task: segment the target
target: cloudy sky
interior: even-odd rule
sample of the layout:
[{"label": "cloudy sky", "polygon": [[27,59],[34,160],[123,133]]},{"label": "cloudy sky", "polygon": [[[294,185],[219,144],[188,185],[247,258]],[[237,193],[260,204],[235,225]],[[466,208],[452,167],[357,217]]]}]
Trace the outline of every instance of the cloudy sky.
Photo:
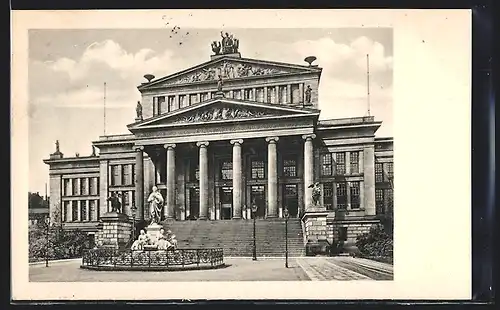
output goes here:
[{"label": "cloudy sky", "polygon": [[[104,82],[106,82],[106,134],[127,133],[126,125],[134,121],[136,102],[141,98],[136,86],[144,81],[143,74],[150,73],[160,77],[208,61],[211,53],[210,42],[220,39],[220,29],[179,29],[176,33],[169,28],[146,30],[29,30],[29,152],[30,190],[42,192],[48,179],[48,167],[42,162],[55,148],[55,140],[59,140],[62,152],[68,157],[78,152],[83,156],[91,154],[91,142],[104,133],[103,108]],[[322,119],[361,116],[367,115],[367,95],[366,54],[370,54],[370,93],[371,115],[384,122],[376,136],[392,136],[392,79],[393,40],[392,29],[387,28],[325,29],[289,29],[223,29],[239,38],[242,57],[301,64],[306,56],[313,55],[317,57],[316,64],[323,68],[320,87],[319,104]]]}]

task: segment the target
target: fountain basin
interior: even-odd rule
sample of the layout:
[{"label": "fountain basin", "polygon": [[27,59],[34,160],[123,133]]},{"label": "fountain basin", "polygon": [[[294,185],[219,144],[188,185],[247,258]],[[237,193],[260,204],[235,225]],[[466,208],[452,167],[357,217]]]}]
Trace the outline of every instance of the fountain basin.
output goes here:
[{"label": "fountain basin", "polygon": [[174,271],[185,270],[208,269],[214,269],[224,267],[223,248],[217,248],[181,249],[157,250],[153,249],[143,250],[121,250],[113,249],[99,248],[84,251],[80,268],[85,269],[109,271],[122,271],[126,270],[149,271]]}]

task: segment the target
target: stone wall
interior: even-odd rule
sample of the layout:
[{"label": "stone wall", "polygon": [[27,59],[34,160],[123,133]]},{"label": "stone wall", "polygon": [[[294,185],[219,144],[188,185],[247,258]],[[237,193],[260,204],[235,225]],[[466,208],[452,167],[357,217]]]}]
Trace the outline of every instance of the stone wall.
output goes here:
[{"label": "stone wall", "polygon": [[369,232],[371,227],[379,222],[378,220],[372,220],[368,221],[360,221],[340,222],[336,222],[328,223],[327,227],[327,231],[328,240],[332,240],[332,236],[335,240],[339,240],[339,232],[340,228],[345,227],[347,228],[347,239],[344,244],[345,245],[353,246],[356,242],[358,236]]},{"label": "stone wall", "polygon": [[319,240],[323,240],[327,238],[326,223],[327,212],[306,212],[303,218],[305,228],[306,240],[311,240],[309,241],[315,242]]},{"label": "stone wall", "polygon": [[96,241],[98,245],[102,247],[118,249],[126,245],[129,241],[131,237],[132,231],[132,224],[124,214],[114,213],[116,212],[110,212],[103,216],[101,225],[99,225],[97,234],[96,235]]}]

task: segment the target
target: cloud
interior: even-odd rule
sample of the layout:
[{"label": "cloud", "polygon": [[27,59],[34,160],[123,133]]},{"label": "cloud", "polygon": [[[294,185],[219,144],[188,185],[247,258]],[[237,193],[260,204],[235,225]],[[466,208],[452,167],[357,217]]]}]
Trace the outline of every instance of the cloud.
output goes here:
[{"label": "cloud", "polygon": [[[31,102],[35,105],[60,107],[71,108],[103,108],[104,104],[104,89],[95,87],[86,87],[75,90],[42,96],[36,98]],[[136,100],[140,100],[140,94],[132,89],[129,88],[125,89],[116,89],[106,90],[106,108],[134,108]]]},{"label": "cloud", "polygon": [[103,65],[119,74],[122,79],[136,79],[142,76],[143,72],[148,72],[162,66],[168,65],[172,60],[173,53],[169,50],[165,50],[164,52],[159,54],[151,49],[145,48],[140,50],[136,53],[129,53],[117,43],[111,40],[107,40],[99,42],[95,42],[89,45],[78,60],[66,58],[62,58],[47,64],[47,66],[56,72],[66,72],[72,81],[78,81],[88,79],[93,69],[96,65],[102,68]]}]

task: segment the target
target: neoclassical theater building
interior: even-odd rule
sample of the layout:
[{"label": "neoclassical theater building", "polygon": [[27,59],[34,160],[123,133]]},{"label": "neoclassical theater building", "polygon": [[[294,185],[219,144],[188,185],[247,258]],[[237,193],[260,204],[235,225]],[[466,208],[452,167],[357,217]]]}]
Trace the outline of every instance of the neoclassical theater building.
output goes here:
[{"label": "neoclassical theater building", "polygon": [[[341,234],[345,240],[352,240],[368,226],[377,221],[377,215],[392,211],[392,138],[378,138],[375,134],[381,123],[372,116],[320,120],[318,93],[322,69],[312,63],[313,56],[303,65],[245,58],[235,48],[231,49],[214,49],[215,54],[206,62],[165,77],[144,76],[148,80],[137,87],[142,97],[136,108],[137,116],[127,127],[129,134],[100,136],[93,144],[94,151],[91,156],[64,157],[57,142],[56,151],[43,161],[50,166],[50,211],[55,221],[61,221],[66,229],[79,229],[95,234],[101,216],[110,210],[108,199],[113,192],[119,194],[123,212],[139,221],[150,219],[147,200],[153,186],[157,186],[164,198],[163,219],[179,222],[194,220],[201,221],[244,221],[255,217],[263,220],[283,217],[287,208],[290,218],[303,222],[303,233],[312,238],[322,235]],[[320,183],[321,193],[320,204],[312,206],[312,184]],[[251,206],[257,206],[256,213],[251,212]],[[327,225],[336,225],[334,229],[327,229]],[[317,223],[310,222],[310,218],[318,219]]]}]

